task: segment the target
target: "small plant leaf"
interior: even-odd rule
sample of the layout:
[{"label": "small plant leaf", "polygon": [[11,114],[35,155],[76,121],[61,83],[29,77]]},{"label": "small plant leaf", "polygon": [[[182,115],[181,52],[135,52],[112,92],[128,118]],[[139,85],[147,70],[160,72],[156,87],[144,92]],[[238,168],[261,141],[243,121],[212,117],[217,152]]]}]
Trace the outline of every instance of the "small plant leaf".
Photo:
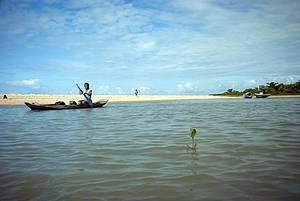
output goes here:
[{"label": "small plant leaf", "polygon": [[195,128],[190,128],[190,135],[192,138],[193,140],[194,138],[197,134],[197,132]]}]

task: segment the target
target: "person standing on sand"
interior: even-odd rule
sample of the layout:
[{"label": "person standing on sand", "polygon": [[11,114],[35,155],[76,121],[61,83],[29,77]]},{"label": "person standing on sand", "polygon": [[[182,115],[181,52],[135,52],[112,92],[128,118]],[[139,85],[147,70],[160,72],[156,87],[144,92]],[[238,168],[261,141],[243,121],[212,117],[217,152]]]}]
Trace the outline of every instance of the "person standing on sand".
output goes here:
[{"label": "person standing on sand", "polygon": [[137,88],[136,90],[135,88],[135,96],[138,97],[138,93],[139,93]]},{"label": "person standing on sand", "polygon": [[76,84],[79,90],[79,94],[84,96],[84,100],[79,102],[79,104],[87,104],[91,107],[93,106],[92,101],[92,89],[90,89],[90,87],[89,83],[85,82],[87,83],[84,83],[84,85],[85,91],[81,90],[81,89],[78,84]]}]

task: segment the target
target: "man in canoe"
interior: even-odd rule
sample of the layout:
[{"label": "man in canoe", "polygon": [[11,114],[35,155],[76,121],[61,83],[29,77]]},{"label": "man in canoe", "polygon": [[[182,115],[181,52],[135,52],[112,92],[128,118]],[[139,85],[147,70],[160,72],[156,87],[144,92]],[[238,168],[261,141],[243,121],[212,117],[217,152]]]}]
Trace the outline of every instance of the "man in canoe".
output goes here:
[{"label": "man in canoe", "polygon": [[75,85],[77,86],[79,90],[79,94],[84,96],[84,100],[79,101],[79,104],[88,104],[91,108],[93,105],[92,100],[91,96],[92,98],[92,89],[90,89],[89,83],[84,83],[84,85],[85,91],[84,91],[80,88],[78,84]]}]

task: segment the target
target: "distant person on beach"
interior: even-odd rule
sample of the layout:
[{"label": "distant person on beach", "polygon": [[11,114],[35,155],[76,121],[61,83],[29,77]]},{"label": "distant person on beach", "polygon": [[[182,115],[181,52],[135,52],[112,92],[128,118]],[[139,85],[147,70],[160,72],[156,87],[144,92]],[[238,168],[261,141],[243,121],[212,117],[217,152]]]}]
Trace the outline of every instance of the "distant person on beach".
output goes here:
[{"label": "distant person on beach", "polygon": [[7,95],[5,94],[4,93],[3,99],[7,99]]},{"label": "distant person on beach", "polygon": [[139,91],[138,93],[138,89],[135,89],[135,93],[134,91],[136,97],[138,97]]},{"label": "distant person on beach", "polygon": [[87,83],[84,83],[84,87],[85,91],[84,91],[80,88],[78,84],[76,84],[79,90],[79,94],[84,96],[84,100],[79,101],[79,104],[87,104],[91,106],[91,108],[93,104],[92,103],[92,89],[90,89],[90,87],[89,83],[85,82]]}]

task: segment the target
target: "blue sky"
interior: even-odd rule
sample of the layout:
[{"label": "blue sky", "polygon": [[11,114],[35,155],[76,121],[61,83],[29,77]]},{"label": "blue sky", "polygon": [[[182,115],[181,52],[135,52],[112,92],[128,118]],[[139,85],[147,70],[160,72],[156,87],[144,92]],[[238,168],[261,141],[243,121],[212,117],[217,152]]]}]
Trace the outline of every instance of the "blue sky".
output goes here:
[{"label": "blue sky", "polygon": [[251,1],[227,0],[138,0],[134,1],[126,0],[70,0],[0,0],[0,93],[76,93],[75,83],[90,82],[95,94],[132,94],[133,88],[139,88],[142,94],[207,94],[225,91],[229,88],[242,89],[272,81],[290,83],[300,79],[300,14],[300,0],[270,0]]}]

